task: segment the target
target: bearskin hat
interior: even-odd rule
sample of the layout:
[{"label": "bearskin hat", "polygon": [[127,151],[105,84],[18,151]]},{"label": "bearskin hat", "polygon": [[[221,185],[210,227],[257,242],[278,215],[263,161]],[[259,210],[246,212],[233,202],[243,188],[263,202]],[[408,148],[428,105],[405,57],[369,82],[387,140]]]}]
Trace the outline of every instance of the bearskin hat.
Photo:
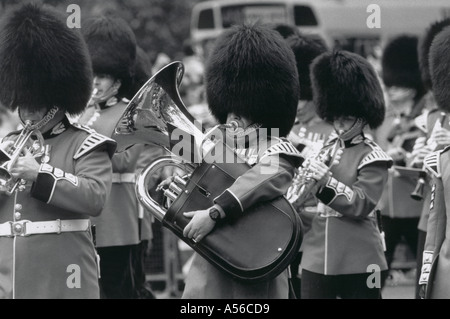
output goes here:
[{"label": "bearskin hat", "polygon": [[300,100],[312,100],[312,93],[310,75],[310,65],[315,58],[328,50],[327,46],[323,40],[319,38],[314,38],[311,36],[298,34],[287,38],[287,41],[294,53],[296,60],[297,69],[299,77],[300,89]]},{"label": "bearskin hat", "polygon": [[119,90],[119,96],[125,96],[129,94],[129,90],[133,80],[137,46],[134,32],[125,20],[113,14],[98,16],[88,18],[83,24],[82,31],[88,47],[92,62],[94,74],[106,74],[112,76],[116,79],[121,80],[122,84]]},{"label": "bearskin hat", "polygon": [[236,26],[225,32],[218,38],[207,62],[205,76],[207,102],[212,113],[220,123],[225,123],[229,112],[246,118],[267,128],[278,128],[280,136],[286,136],[294,124],[300,91],[295,59],[293,52],[279,33],[266,26],[255,24]]},{"label": "bearskin hat", "polygon": [[447,27],[435,37],[430,48],[429,59],[430,57],[430,72],[434,96],[439,109],[450,112],[450,37],[450,26]]},{"label": "bearskin hat", "polygon": [[323,119],[331,122],[335,117],[346,116],[353,116],[364,119],[369,126],[373,129],[379,127],[384,120],[385,112],[385,106],[383,92],[375,71],[368,61],[361,56],[357,54],[346,51],[338,51],[328,52],[324,53],[314,60],[311,66],[311,77],[312,81],[313,97],[318,115]]},{"label": "bearskin hat", "polygon": [[429,67],[429,52],[431,44],[435,36],[445,28],[445,27],[450,26],[450,17],[442,20],[432,23],[427,29],[424,34],[419,40],[418,49],[418,59],[421,75],[422,80],[424,85],[427,90],[431,90],[432,86],[431,77]]},{"label": "bearskin hat", "polygon": [[418,61],[418,37],[410,35],[399,35],[388,42],[385,47],[382,54],[382,77],[384,84],[388,87],[394,86],[419,90],[422,91],[423,86]]},{"label": "bearskin hat", "polygon": [[4,16],[0,28],[0,102],[14,111],[18,106],[33,110],[43,110],[56,106],[72,115],[81,113],[89,101],[92,90],[92,67],[86,45],[79,31],[67,27],[65,17],[53,9],[45,6],[34,4],[27,4],[19,7]]},{"label": "bearskin hat", "polygon": [[151,70],[152,66],[148,55],[142,48],[138,46],[137,48],[136,63],[135,61],[134,74],[132,84],[132,86],[127,97],[128,99],[132,99],[134,96],[141,88],[151,77]]},{"label": "bearskin hat", "polygon": [[282,23],[279,23],[271,25],[272,28],[279,33],[280,33],[281,36],[286,39],[291,36],[295,35],[299,35],[300,33],[296,26],[290,24]]}]

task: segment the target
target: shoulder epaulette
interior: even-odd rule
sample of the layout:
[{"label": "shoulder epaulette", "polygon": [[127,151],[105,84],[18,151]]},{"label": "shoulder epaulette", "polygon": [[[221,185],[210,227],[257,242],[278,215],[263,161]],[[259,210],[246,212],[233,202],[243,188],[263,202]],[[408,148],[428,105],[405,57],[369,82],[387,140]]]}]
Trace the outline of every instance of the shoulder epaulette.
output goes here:
[{"label": "shoulder epaulette", "polygon": [[424,112],[420,115],[415,118],[414,121],[415,126],[425,133],[427,133],[428,130],[427,125],[427,121],[429,113],[429,111],[428,110],[424,110]]},{"label": "shoulder epaulette", "polygon": [[388,155],[374,142],[369,139],[365,139],[365,144],[371,147],[372,151],[367,154],[361,161],[358,167],[358,169],[359,169],[369,164],[376,162],[387,162],[390,167],[393,163],[393,159]]},{"label": "shoulder epaulette", "polygon": [[84,125],[74,122],[73,124],[72,122],[72,126],[74,126],[74,127],[79,129],[85,131],[90,134],[92,133],[96,133],[94,129],[93,129],[88,126]]},{"label": "shoulder epaulette", "polygon": [[77,151],[73,158],[78,160],[82,156],[88,153],[102,145],[106,145],[108,153],[111,159],[114,154],[117,144],[114,140],[109,138],[94,131],[92,131],[88,137],[84,140],[82,144]]},{"label": "shoulder epaulette", "polygon": [[447,146],[443,149],[439,151],[441,154],[446,152],[446,151],[450,150],[450,145]]},{"label": "shoulder epaulette", "polygon": [[436,177],[440,178],[441,177],[440,164],[440,153],[448,149],[448,147],[443,150],[434,152],[428,155],[424,158],[423,165],[424,169],[426,170]]},{"label": "shoulder epaulette", "polygon": [[265,151],[261,157],[261,160],[267,156],[269,156],[279,154],[284,154],[292,156],[304,158],[302,154],[298,149],[294,147],[292,143],[286,140],[282,139],[280,139],[280,141],[271,146],[266,150]]}]

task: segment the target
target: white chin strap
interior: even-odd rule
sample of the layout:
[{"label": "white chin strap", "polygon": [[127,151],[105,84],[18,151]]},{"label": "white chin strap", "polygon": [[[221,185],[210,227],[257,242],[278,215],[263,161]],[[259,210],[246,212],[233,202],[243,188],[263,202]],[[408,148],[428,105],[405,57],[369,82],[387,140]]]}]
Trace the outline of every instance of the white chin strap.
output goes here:
[{"label": "white chin strap", "polygon": [[[58,111],[60,109],[56,106],[54,106],[49,110],[47,112],[41,120],[36,123],[32,125],[31,129],[38,129],[38,130],[44,126],[53,119],[55,115]],[[23,126],[25,126],[25,124],[20,114],[20,106],[19,108],[19,115],[20,121]]]},{"label": "white chin strap", "polygon": [[339,137],[343,140],[345,141],[349,140],[358,135],[362,133],[363,130],[366,123],[362,118],[357,118],[355,122],[350,129],[342,133],[340,133],[338,132]]}]

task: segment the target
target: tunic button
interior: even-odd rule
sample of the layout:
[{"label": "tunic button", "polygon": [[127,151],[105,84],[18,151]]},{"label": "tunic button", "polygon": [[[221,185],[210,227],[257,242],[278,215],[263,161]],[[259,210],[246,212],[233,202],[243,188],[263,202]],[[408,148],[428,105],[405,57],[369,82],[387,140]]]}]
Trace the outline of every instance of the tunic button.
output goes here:
[{"label": "tunic button", "polygon": [[21,213],[17,212],[16,211],[14,215],[15,217],[16,222],[17,221],[21,219]]},{"label": "tunic button", "polygon": [[14,226],[14,230],[18,233],[20,233],[22,230],[22,225],[20,224],[15,224]]},{"label": "tunic button", "polygon": [[15,206],[15,210],[20,211],[22,209],[22,205],[20,204],[16,204]]}]

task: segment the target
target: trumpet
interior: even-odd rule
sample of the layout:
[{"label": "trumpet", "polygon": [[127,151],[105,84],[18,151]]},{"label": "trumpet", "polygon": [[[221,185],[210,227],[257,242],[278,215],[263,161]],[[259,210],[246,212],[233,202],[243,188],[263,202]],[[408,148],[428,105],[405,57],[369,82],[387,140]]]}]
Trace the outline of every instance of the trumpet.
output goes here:
[{"label": "trumpet", "polygon": [[[312,177],[313,173],[310,168],[311,167],[305,166],[307,167],[301,167],[295,175],[292,183],[287,192],[286,196],[288,200],[291,204],[295,204],[297,207],[301,206],[309,199],[313,189],[317,185],[318,181]],[[343,148],[343,141],[338,137],[334,142],[334,143],[324,147],[318,153],[311,158],[318,160],[326,165],[331,168],[337,155],[339,150]],[[305,163],[307,163],[309,159],[305,159]]]},{"label": "trumpet", "polygon": [[1,161],[0,170],[0,192],[10,195],[15,191],[20,182],[20,179],[15,179],[10,172],[12,167],[14,166],[17,160],[23,153],[26,150],[31,153],[33,157],[38,157],[44,155],[44,140],[40,131],[33,126],[31,121],[26,121],[24,127],[15,140],[13,145],[7,150],[0,150],[0,157]]},{"label": "trumpet", "polygon": [[[419,201],[423,200],[424,196],[424,189],[426,182],[426,172],[424,171],[420,173],[420,174],[413,192],[410,194],[411,198],[417,201]],[[433,151],[437,150],[439,146],[434,139],[430,138],[427,142],[427,144]],[[445,112],[441,112],[440,116],[440,120],[439,122],[441,127],[443,127],[445,122],[446,117],[446,113]]]}]

